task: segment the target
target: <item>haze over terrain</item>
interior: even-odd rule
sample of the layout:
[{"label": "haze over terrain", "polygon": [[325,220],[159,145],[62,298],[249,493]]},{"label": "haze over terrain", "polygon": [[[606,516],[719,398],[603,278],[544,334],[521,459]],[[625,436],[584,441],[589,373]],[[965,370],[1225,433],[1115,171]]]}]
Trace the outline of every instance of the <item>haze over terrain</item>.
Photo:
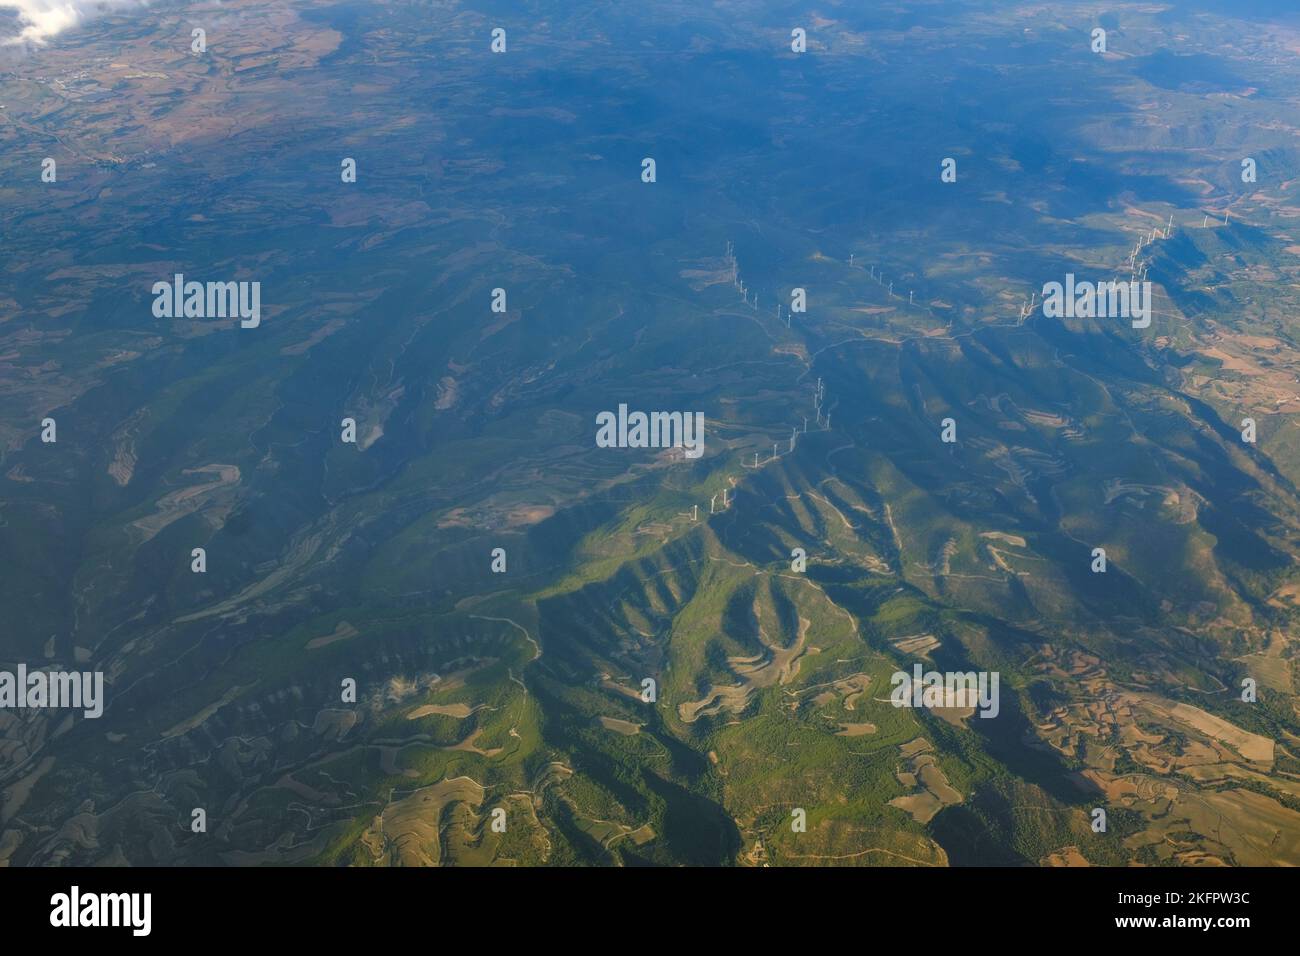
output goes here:
[{"label": "haze over terrain", "polygon": [[[920,0],[383,3],[286,0],[85,4],[10,0],[0,18],[0,668],[102,673],[104,711],[0,706],[0,862],[9,865],[1298,865],[1300,857],[1300,725],[1294,665],[1300,633],[1300,203],[1300,17],[1284,2],[1089,3]],[[1149,281],[1149,318],[1052,313],[1048,285]],[[621,409],[704,420],[701,454],[599,429]],[[980,674],[998,696],[992,709],[948,698],[895,707],[896,675]],[[183,283],[244,283],[221,315]]]}]

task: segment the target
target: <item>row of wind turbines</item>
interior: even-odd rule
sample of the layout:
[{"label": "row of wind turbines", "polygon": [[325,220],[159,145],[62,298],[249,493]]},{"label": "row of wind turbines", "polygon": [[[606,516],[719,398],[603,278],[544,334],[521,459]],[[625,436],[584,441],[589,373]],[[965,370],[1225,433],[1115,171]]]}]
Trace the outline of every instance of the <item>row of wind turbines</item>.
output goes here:
[{"label": "row of wind turbines", "polygon": [[[824,381],[819,377],[813,392],[815,423],[823,430],[830,430],[831,416],[826,407],[826,395]],[[710,496],[709,515],[725,511],[731,503],[728,495],[729,487],[724,487],[720,493]],[[760,460],[760,452],[755,452],[752,466],[744,463],[744,467],[759,468],[782,457],[780,442],[774,442],[771,455],[767,458]],[[808,432],[808,419],[804,415],[801,429],[797,426],[792,426],[785,454],[789,454],[795,451],[798,436]],[[699,521],[699,504],[692,506],[691,521]],[[717,504],[720,496],[722,505]]]},{"label": "row of wind turbines", "polygon": [[[1138,281],[1146,282],[1151,260],[1138,258],[1145,248],[1154,244],[1157,239],[1168,240],[1172,234],[1174,215],[1170,214],[1166,227],[1162,229],[1158,227],[1152,228],[1149,233],[1145,232],[1140,234],[1127,260],[1130,270],[1130,282]],[[1037,292],[1031,292],[1030,300],[1023,300],[1019,315],[1022,320],[1031,315],[1037,304]],[[1205,220],[1208,224],[1208,215]],[[1225,215],[1225,226],[1227,220]]]},{"label": "row of wind turbines", "polygon": [[[724,260],[729,267],[733,287],[741,294],[743,303],[758,311],[758,293],[749,289],[740,274],[733,241],[727,240]],[[901,298],[901,295],[895,296],[893,289],[894,282],[890,280],[887,285],[883,271],[877,276],[875,264],[869,266],[869,276],[887,290],[887,296]],[[783,303],[777,302],[775,309],[775,315],[779,322],[784,317],[787,328],[791,327],[792,313],[784,309]],[[909,305],[915,306],[914,290],[909,290]],[[848,264],[850,268],[854,267],[855,254],[850,253]],[[750,298],[752,292],[752,303]]]}]

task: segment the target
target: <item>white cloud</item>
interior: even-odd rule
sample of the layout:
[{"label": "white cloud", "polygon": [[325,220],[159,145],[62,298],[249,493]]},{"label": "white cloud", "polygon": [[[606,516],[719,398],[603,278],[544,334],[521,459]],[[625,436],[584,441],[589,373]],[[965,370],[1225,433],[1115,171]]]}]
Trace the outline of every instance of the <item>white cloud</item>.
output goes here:
[{"label": "white cloud", "polygon": [[9,39],[9,43],[30,42],[40,44],[45,42],[51,37],[90,18],[106,9],[144,5],[145,0],[0,0],[0,8],[16,9],[21,30],[17,37]]}]

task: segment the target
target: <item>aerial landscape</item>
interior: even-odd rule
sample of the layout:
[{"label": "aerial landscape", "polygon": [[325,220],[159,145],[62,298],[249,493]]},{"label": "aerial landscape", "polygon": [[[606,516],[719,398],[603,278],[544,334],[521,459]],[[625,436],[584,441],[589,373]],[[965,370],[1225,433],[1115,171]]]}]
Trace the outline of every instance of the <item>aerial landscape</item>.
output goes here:
[{"label": "aerial landscape", "polygon": [[1300,10],[1280,0],[713,0],[607,4],[577,0],[0,2],[0,866],[1278,867],[1300,864]]}]

